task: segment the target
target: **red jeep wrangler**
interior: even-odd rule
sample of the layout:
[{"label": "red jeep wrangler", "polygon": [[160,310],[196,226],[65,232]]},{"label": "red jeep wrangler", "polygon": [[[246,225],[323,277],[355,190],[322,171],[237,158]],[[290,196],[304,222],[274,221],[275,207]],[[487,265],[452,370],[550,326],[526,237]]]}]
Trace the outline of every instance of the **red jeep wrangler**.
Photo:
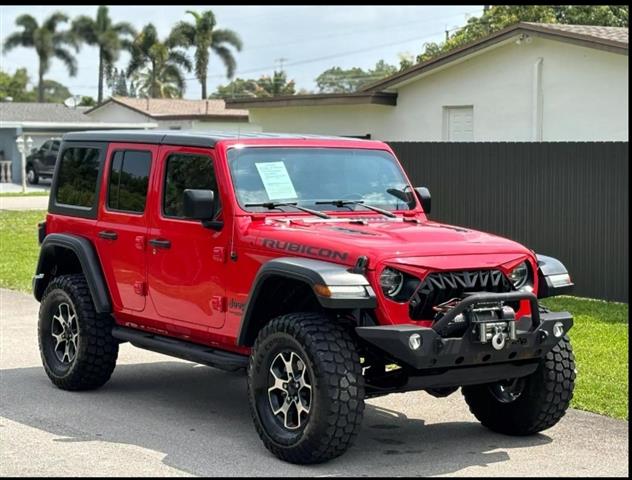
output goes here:
[{"label": "red jeep wrangler", "polygon": [[189,132],[110,132],[73,132],[64,136],[55,170],[47,220],[38,227],[41,251],[33,283],[34,295],[40,303],[39,343],[45,371],[56,386],[69,390],[94,389],[104,384],[113,373],[120,343],[128,341],[136,346],[226,370],[247,369],[249,402],[254,424],[265,446],[281,459],[296,463],[318,463],[340,455],[350,446],[361,425],[365,398],[420,389],[440,398],[460,388],[473,414],[489,429],[511,435],[528,435],[551,427],[562,418],[571,400],[575,377],[574,359],[567,333],[573,322],[569,312],[552,313],[539,306],[538,298],[557,294],[573,286],[563,264],[501,237],[430,221],[430,194],[426,188],[413,188],[390,148],[383,142],[301,135],[245,134],[238,136]]}]

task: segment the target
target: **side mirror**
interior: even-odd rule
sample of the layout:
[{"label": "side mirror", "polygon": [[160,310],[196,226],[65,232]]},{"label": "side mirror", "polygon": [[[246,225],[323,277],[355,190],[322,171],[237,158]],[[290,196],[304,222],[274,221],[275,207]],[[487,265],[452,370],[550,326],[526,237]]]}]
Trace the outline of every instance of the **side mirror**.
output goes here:
[{"label": "side mirror", "polygon": [[416,187],[415,192],[422,206],[425,213],[428,214],[431,212],[431,195],[429,189],[426,187]]},{"label": "side mirror", "polygon": [[204,227],[219,230],[223,226],[223,222],[213,221],[215,214],[215,208],[214,193],[212,190],[194,189],[186,189],[183,193],[183,208],[185,217],[191,219],[200,220]]}]

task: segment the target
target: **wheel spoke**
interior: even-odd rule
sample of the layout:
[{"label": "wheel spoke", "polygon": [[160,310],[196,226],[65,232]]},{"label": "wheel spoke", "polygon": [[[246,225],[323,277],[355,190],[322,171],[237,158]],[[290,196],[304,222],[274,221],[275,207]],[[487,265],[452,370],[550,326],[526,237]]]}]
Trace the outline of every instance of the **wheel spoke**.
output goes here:
[{"label": "wheel spoke", "polygon": [[300,416],[303,412],[307,414],[310,410],[309,406],[304,405],[302,397],[299,394],[296,406],[298,413],[299,425],[300,427]]},{"label": "wheel spoke", "polygon": [[61,343],[62,343],[66,340],[63,337],[63,333],[60,333],[56,334],[53,332],[51,332],[52,337],[56,340],[56,345],[55,343],[54,349],[57,350],[57,349]]},{"label": "wheel spoke", "polygon": [[292,379],[294,375],[294,372],[292,364],[292,358],[294,354],[293,351],[290,355],[290,356],[289,360],[286,360],[285,356],[282,352],[281,357],[281,358],[285,366],[286,371],[288,379]]},{"label": "wheel spoke", "polygon": [[70,362],[69,343],[70,342],[65,342],[65,346],[64,351],[62,358],[62,362],[63,362],[67,359],[65,358],[68,357],[68,362]]}]

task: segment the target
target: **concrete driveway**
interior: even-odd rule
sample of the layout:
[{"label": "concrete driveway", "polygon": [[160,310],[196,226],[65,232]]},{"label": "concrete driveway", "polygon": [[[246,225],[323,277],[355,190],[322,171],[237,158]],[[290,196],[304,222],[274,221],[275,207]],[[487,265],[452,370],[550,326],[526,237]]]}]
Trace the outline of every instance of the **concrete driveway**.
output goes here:
[{"label": "concrete driveway", "polygon": [[263,448],[249,417],[244,376],[223,372],[122,345],[118,365],[110,382],[99,391],[76,393],[60,391],[51,385],[41,367],[37,346],[36,326],[38,304],[28,295],[0,289],[0,476],[58,475],[168,476],[416,476],[628,476],[628,423],[572,409],[556,427],[532,437],[509,437],[489,432],[474,420],[458,392],[445,399],[436,399],[424,393],[398,394],[368,401],[363,426],[355,445],[342,457],[324,465],[302,467],[280,462]]},{"label": "concrete driveway", "polygon": [[12,196],[10,197],[0,197],[0,210],[48,210],[49,196]]}]

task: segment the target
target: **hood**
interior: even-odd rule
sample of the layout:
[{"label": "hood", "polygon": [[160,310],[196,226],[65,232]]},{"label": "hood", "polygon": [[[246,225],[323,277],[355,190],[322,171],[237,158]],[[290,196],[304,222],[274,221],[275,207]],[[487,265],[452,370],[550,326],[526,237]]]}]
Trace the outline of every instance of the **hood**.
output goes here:
[{"label": "hood", "polygon": [[264,248],[283,251],[290,255],[317,258],[352,265],[362,255],[368,255],[370,268],[383,261],[396,261],[413,265],[423,265],[426,257],[464,256],[497,254],[509,254],[505,258],[514,257],[531,253],[527,248],[516,242],[497,236],[470,229],[419,219],[412,218],[407,221],[400,216],[392,219],[384,217],[335,217],[330,220],[307,217],[268,217],[264,220],[253,222],[250,226],[256,236],[257,245]]}]

